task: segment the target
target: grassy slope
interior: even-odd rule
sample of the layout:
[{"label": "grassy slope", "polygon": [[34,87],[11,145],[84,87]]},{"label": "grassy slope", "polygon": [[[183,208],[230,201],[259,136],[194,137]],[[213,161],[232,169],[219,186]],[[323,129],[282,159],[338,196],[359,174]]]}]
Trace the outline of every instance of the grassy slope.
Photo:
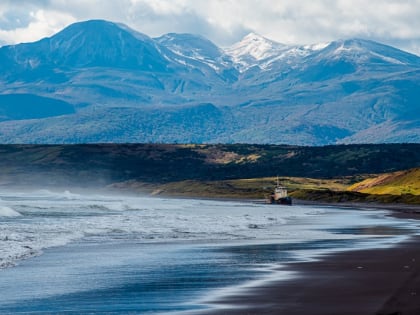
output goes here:
[{"label": "grassy slope", "polygon": [[372,194],[384,195],[385,194],[396,195],[409,194],[416,195],[420,195],[420,168],[415,168],[413,169],[383,174],[373,178],[369,178],[359,183],[354,184],[347,189],[350,191],[355,191],[363,193]]},{"label": "grassy slope", "polygon": [[[115,189],[157,195],[191,197],[218,198],[232,198],[263,199],[271,193],[276,181],[274,177],[263,178],[207,181],[189,180],[161,184],[155,183],[146,183],[133,180],[125,182],[113,184],[110,187]],[[352,191],[347,190],[354,178],[352,177],[347,177],[335,179],[320,179],[289,177],[283,177],[280,182],[289,189],[289,193],[293,198],[307,200],[326,202],[360,202],[393,203],[420,204],[420,195],[402,194],[404,195],[392,195],[388,194],[380,195],[370,194]]]},{"label": "grassy slope", "polygon": [[420,204],[420,168],[416,168],[407,170],[383,174],[374,176],[372,175],[362,181],[349,186],[345,190],[334,191],[331,189],[323,190],[303,189],[292,192],[292,195],[297,198],[313,200],[339,202],[369,202],[392,203]]},{"label": "grassy slope", "polygon": [[[169,195],[184,196],[216,197],[235,198],[246,198],[261,199],[270,194],[276,182],[276,177],[266,177],[264,178],[225,180],[206,181],[192,180],[181,181],[162,184],[148,184],[143,182],[131,181],[116,184],[112,185],[113,188],[124,189],[131,191],[143,191],[148,193]],[[348,187],[348,183],[351,179],[350,178],[336,179],[318,179],[291,177],[283,177],[279,179],[283,185],[287,186],[290,191],[295,191],[303,189],[314,190],[327,190],[339,191],[344,190]]]}]

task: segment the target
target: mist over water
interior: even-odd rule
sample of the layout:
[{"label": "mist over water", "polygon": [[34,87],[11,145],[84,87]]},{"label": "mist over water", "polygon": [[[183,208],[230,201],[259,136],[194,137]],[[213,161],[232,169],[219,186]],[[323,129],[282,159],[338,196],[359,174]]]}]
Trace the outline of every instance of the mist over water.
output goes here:
[{"label": "mist over water", "polygon": [[68,191],[56,192],[42,190],[22,193],[14,192],[0,195],[0,267],[12,266],[22,259],[42,253],[43,249],[66,244],[78,240],[111,242],[117,240],[138,240],[144,242],[162,242],[186,240],[217,240],[258,239],[287,237],[288,230],[280,231],[275,227],[286,225],[288,218],[310,215],[315,215],[323,210],[292,208],[286,208],[279,212],[275,208],[247,203],[193,200],[182,200],[142,197],[91,195],[80,195]]},{"label": "mist over water", "polygon": [[[386,246],[401,239],[400,234],[410,234],[416,223],[384,216],[385,211],[363,211],[330,207],[292,206],[277,206],[246,202],[125,196],[121,195],[79,194],[68,191],[56,192],[45,190],[28,192],[0,192],[0,273],[3,277],[0,286],[11,288],[2,295],[3,301],[10,303],[28,299],[46,299],[50,296],[63,296],[67,294],[82,294],[76,299],[81,306],[84,299],[82,292],[91,290],[99,292],[95,301],[99,304],[86,303],[84,310],[93,310],[103,304],[103,295],[124,292],[117,299],[117,306],[126,300],[134,289],[137,293],[133,309],[154,312],[183,309],[180,307],[158,307],[163,303],[158,298],[164,294],[171,295],[175,306],[177,300],[185,302],[204,290],[229,286],[232,281],[221,278],[220,272],[228,269],[230,274],[234,273],[236,282],[251,280],[239,269],[246,265],[264,266],[294,259],[315,257],[321,253],[353,246]],[[58,251],[58,256],[50,254],[46,264],[43,259],[30,259],[52,251]],[[57,311],[64,300],[60,303],[48,301],[48,305]],[[14,308],[13,312],[32,310],[26,306],[22,309]],[[157,284],[151,287],[151,283],[166,283],[163,287]],[[41,303],[34,308],[41,309],[46,306]],[[244,245],[252,254],[241,250]],[[173,289],[168,290],[168,283],[173,283]],[[110,306],[102,311],[108,311],[114,309]],[[26,279],[31,278],[32,288]],[[396,233],[403,229],[408,233]],[[135,277],[127,276],[132,271]],[[121,290],[128,286],[130,291]],[[69,301],[76,301],[73,295]]]}]

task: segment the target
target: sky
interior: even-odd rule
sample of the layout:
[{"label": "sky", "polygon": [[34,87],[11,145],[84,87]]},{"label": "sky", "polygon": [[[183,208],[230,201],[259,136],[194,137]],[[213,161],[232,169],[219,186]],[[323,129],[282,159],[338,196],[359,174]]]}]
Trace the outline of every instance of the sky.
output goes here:
[{"label": "sky", "polygon": [[92,19],[102,19],[123,23],[138,31],[153,37],[172,32],[201,34],[223,48],[238,41],[248,33],[253,32],[284,44],[295,45],[311,44],[355,37],[374,40],[420,55],[420,0],[0,0],[0,45],[12,44],[35,41],[52,35],[72,23]]}]

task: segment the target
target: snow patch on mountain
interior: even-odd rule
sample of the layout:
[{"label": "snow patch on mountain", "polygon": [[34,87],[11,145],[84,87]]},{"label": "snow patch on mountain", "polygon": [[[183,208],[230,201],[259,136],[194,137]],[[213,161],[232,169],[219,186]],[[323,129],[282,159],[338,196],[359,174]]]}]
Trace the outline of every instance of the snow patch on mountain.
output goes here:
[{"label": "snow patch on mountain", "polygon": [[[175,54],[189,60],[198,61],[205,64],[218,72],[227,67],[232,67],[232,63],[229,57],[222,50],[209,40],[199,35],[188,34],[169,33],[155,39],[160,44],[171,50]],[[183,61],[182,64],[188,64],[188,61]],[[181,61],[178,57],[177,62]]]},{"label": "snow patch on mountain", "polygon": [[260,64],[262,60],[267,60],[274,57],[279,56],[283,52],[289,48],[288,46],[275,42],[255,33],[250,33],[244,37],[241,41],[225,49],[225,53],[231,57],[234,63],[236,63],[241,71],[244,71],[252,67]]},{"label": "snow patch on mountain", "polygon": [[418,64],[418,57],[399,50],[395,48],[371,41],[360,39],[348,39],[346,40],[339,40],[329,43],[324,49],[326,53],[323,58],[327,57],[338,60],[345,60],[360,64],[364,64],[368,63],[372,64],[379,63],[399,65]]},{"label": "snow patch on mountain", "polygon": [[329,46],[331,42],[322,43],[318,43],[310,45],[297,45],[289,46],[273,41],[255,33],[250,33],[239,42],[225,49],[226,54],[230,56],[238,69],[242,72],[244,72],[251,68],[256,66],[262,70],[266,71],[271,70],[277,63],[280,67],[289,66],[292,68],[296,68],[303,62],[303,58],[322,50]]},{"label": "snow patch on mountain", "polygon": [[319,43],[308,45],[303,46],[304,49],[308,51],[317,51],[321,50],[325,48],[331,44],[331,42],[322,42],[320,43]]},{"label": "snow patch on mountain", "polygon": [[[0,142],[67,142],[221,142],[284,143],[321,145],[345,141],[369,142],[394,141],[418,141],[420,58],[392,47],[368,40],[350,39],[310,45],[287,46],[252,33],[233,46],[222,49],[204,37],[191,34],[167,34],[157,38],[151,38],[120,24],[97,20],[73,24],[54,36],[32,43],[0,48],[0,106]],[[380,130],[374,128],[384,123]]]}]

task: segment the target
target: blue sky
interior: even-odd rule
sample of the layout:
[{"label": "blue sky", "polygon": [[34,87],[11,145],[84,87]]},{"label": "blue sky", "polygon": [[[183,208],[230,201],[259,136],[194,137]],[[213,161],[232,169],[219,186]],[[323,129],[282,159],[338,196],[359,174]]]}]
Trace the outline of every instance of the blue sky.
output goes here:
[{"label": "blue sky", "polygon": [[46,36],[50,36],[73,22],[91,19],[105,19],[126,24],[131,27],[152,37],[171,32],[183,32],[201,34],[221,46],[227,46],[239,40],[245,35],[252,31],[279,42],[287,44],[309,44],[347,38],[358,37],[379,41],[420,55],[420,0],[266,0],[1,0],[0,5],[0,45],[34,41]]}]

